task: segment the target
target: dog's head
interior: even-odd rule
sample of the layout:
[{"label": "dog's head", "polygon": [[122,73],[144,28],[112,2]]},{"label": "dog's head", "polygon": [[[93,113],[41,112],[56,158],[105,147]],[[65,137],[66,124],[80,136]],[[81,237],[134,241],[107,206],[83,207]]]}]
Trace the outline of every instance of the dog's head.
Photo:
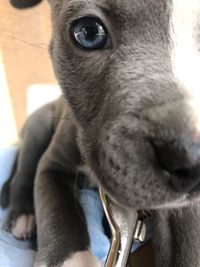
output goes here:
[{"label": "dog's head", "polygon": [[[176,206],[183,205],[198,199],[200,186],[200,4],[199,0],[49,0],[52,12],[53,34],[50,50],[56,75],[69,104],[78,128],[78,140],[82,155],[102,184],[111,195],[122,203],[137,208],[151,208]],[[28,1],[32,5],[38,1]]]}]

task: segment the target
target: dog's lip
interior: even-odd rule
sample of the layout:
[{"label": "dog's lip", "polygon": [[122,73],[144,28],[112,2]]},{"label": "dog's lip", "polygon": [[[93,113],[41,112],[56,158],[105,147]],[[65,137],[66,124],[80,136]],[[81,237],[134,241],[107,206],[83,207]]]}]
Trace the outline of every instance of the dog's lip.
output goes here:
[{"label": "dog's lip", "polygon": [[165,203],[159,203],[149,206],[148,205],[144,207],[141,206],[138,208],[135,207],[129,202],[122,201],[122,199],[120,199],[114,194],[110,192],[106,185],[101,183],[101,185],[100,185],[103,189],[108,198],[117,205],[122,208],[125,209],[142,210],[157,210],[163,208],[172,208],[183,207],[187,205],[190,201],[189,197],[187,193],[183,194],[176,193],[177,196],[176,199],[172,200],[168,199],[169,200]]},{"label": "dog's lip", "polygon": [[186,200],[188,200],[190,202],[199,202],[200,200],[200,183],[198,183],[195,187],[190,190],[186,195]]},{"label": "dog's lip", "polygon": [[196,203],[200,201],[200,191],[198,192],[192,192],[188,194],[187,195],[187,200],[194,203],[196,202]]},{"label": "dog's lip", "polygon": [[[161,171],[163,175],[163,178],[165,178],[165,181],[166,185],[171,187],[172,189],[173,187],[173,182],[178,179],[183,181],[189,179],[187,180],[191,179],[190,175],[181,176],[181,175],[178,177],[175,172],[170,172],[159,165]],[[197,181],[196,183],[190,186],[190,188],[186,188],[182,190],[180,189],[181,190],[173,189],[179,194],[190,194],[188,195],[195,193],[200,195],[200,182]]]},{"label": "dog's lip", "polygon": [[189,194],[195,194],[196,196],[196,194],[200,195],[200,183],[198,183],[195,187],[190,190]]},{"label": "dog's lip", "polygon": [[[196,187],[193,191],[189,192],[178,192],[174,189],[173,189],[169,183],[172,178],[173,180],[175,176],[162,168],[159,165],[159,175],[163,177],[161,178],[164,179],[164,183],[160,184],[163,185],[168,189],[168,193],[174,194],[173,195],[172,199],[167,199],[169,200],[165,203],[155,203],[151,206],[145,208],[155,210],[162,208],[171,208],[184,207],[188,205],[189,203],[198,201],[198,198],[200,201],[200,182],[197,189]],[[134,208],[134,206],[132,206],[132,203],[123,199],[123,202],[120,195],[120,200],[115,194],[107,185],[105,182],[105,185],[103,179],[101,182],[101,186],[102,186],[106,194],[110,199],[112,201],[119,206],[123,208],[130,208],[138,210],[138,208]],[[140,207],[139,209],[144,209]]]}]

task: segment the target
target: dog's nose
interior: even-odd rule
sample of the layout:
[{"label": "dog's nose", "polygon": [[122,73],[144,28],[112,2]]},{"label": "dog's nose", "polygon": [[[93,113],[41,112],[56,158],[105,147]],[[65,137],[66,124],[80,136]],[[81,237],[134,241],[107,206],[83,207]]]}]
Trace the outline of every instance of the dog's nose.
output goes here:
[{"label": "dog's nose", "polygon": [[154,145],[157,156],[158,161],[163,168],[171,174],[171,178],[170,183],[176,191],[181,192],[189,192],[193,190],[200,182],[200,144],[189,142],[179,142],[173,141],[175,142],[161,143],[154,143]]}]

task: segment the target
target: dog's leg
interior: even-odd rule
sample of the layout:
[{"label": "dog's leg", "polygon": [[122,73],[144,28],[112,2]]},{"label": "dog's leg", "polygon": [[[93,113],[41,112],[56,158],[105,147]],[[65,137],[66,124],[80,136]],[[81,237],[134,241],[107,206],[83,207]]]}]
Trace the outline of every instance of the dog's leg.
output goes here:
[{"label": "dog's leg", "polygon": [[200,265],[200,206],[196,205],[197,206],[191,206],[187,208],[181,208],[171,211],[160,211],[156,212],[155,216],[154,233],[154,242],[157,261],[157,266],[168,267],[199,267]]},{"label": "dog's leg", "polygon": [[90,242],[85,219],[83,212],[79,204],[78,197],[78,193],[79,177],[77,173],[77,168],[80,163],[80,154],[76,144],[76,132],[75,128],[67,116],[59,124],[50,145],[40,161],[36,177],[35,188],[35,205],[37,229],[38,251],[37,261],[35,266],[56,267],[100,267],[100,262],[90,253]]},{"label": "dog's leg", "polygon": [[36,207],[37,229],[38,251],[37,261],[34,267],[101,267],[100,262],[93,256],[89,250],[89,238],[85,219],[81,208],[75,196],[74,183],[69,183],[69,180],[73,180],[70,174],[49,169],[43,170],[37,175],[35,189],[35,203]]},{"label": "dog's leg", "polygon": [[16,171],[11,181],[10,186],[10,213],[8,217],[7,224],[8,229],[10,229],[14,236],[19,239],[23,239],[30,238],[34,229],[33,185],[38,162],[41,156],[44,152],[48,145],[51,139],[53,132],[53,104],[48,104],[34,113],[27,121],[22,133],[22,144],[19,153],[17,161],[17,166]]}]

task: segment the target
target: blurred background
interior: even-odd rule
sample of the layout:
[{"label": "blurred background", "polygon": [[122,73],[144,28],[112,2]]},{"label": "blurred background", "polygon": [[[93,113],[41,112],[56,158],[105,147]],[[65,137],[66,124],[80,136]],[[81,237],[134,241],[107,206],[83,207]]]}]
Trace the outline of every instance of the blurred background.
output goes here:
[{"label": "blurred background", "polygon": [[51,35],[50,13],[47,1],[44,1],[39,5],[33,8],[24,10],[16,10],[10,5],[8,0],[1,0],[0,3],[0,145],[6,145],[16,140],[17,134],[21,128],[28,114],[32,112],[36,108],[44,103],[49,101],[54,98],[59,94],[57,84],[53,72],[48,50],[48,45]]}]

